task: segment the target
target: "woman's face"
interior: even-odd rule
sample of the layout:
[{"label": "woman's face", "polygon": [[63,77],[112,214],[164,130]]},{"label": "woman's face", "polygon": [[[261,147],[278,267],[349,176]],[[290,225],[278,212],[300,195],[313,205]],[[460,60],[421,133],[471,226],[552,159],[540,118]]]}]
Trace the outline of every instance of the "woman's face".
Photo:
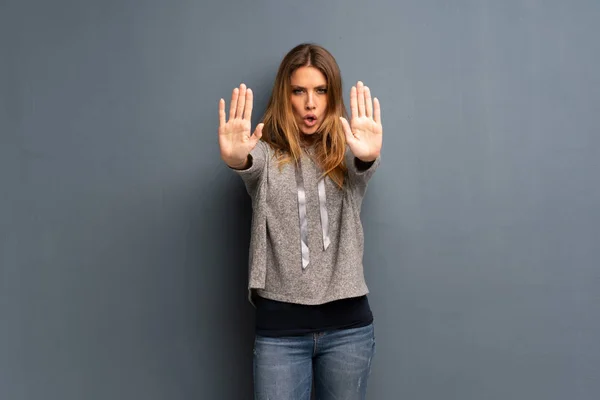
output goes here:
[{"label": "woman's face", "polygon": [[291,75],[291,101],[294,117],[303,134],[311,135],[318,131],[326,116],[327,104],[327,85],[326,78],[320,70],[311,66],[297,68]]}]

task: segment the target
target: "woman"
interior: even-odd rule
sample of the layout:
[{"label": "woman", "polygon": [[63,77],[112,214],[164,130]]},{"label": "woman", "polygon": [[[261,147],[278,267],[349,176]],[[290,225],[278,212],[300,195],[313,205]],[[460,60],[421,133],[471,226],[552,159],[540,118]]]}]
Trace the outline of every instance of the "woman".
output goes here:
[{"label": "woman", "polygon": [[251,197],[253,209],[250,249],[249,286],[251,299],[256,307],[256,335],[254,353],[254,382],[256,399],[309,400],[313,379],[316,399],[364,399],[375,346],[372,313],[366,296],[368,292],[363,273],[363,233],[360,210],[367,183],[379,164],[382,136],[380,105],[377,99],[372,100],[369,88],[358,82],[350,91],[351,118],[348,122],[342,94],[341,74],[334,58],[326,49],[313,44],[301,44],[290,51],[282,60],[263,120],[251,135],[251,116],[254,92],[243,84],[233,90],[227,121],[223,98],[219,103],[219,145],[223,161],[241,176]]}]

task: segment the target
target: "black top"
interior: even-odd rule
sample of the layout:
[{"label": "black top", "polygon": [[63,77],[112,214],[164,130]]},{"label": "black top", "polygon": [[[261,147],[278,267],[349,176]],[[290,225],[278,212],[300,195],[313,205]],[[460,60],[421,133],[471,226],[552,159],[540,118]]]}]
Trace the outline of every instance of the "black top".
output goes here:
[{"label": "black top", "polygon": [[276,337],[300,335],[309,333],[320,332],[327,330],[356,328],[367,326],[373,322],[373,316],[366,296],[343,299],[319,305],[305,305],[282,302],[268,299],[258,296],[254,296],[254,302],[256,306],[256,334],[262,336]]}]

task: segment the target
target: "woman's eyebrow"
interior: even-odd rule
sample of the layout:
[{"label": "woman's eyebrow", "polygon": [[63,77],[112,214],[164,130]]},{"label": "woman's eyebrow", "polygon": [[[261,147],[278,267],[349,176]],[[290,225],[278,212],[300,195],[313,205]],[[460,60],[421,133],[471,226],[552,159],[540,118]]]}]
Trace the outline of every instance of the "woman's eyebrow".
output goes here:
[{"label": "woman's eyebrow", "polygon": [[[305,87],[298,85],[291,84],[292,88],[297,89],[306,89]],[[323,85],[319,85],[315,86],[315,89],[327,88],[327,84],[321,84]]]}]

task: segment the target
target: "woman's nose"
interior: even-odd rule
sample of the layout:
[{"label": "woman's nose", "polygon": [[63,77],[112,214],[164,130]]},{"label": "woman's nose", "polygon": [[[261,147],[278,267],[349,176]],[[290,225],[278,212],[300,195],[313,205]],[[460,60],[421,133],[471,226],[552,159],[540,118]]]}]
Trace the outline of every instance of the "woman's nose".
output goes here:
[{"label": "woman's nose", "polygon": [[316,106],[316,105],[312,94],[309,93],[307,97],[306,105],[306,109],[311,110],[317,107]]}]

